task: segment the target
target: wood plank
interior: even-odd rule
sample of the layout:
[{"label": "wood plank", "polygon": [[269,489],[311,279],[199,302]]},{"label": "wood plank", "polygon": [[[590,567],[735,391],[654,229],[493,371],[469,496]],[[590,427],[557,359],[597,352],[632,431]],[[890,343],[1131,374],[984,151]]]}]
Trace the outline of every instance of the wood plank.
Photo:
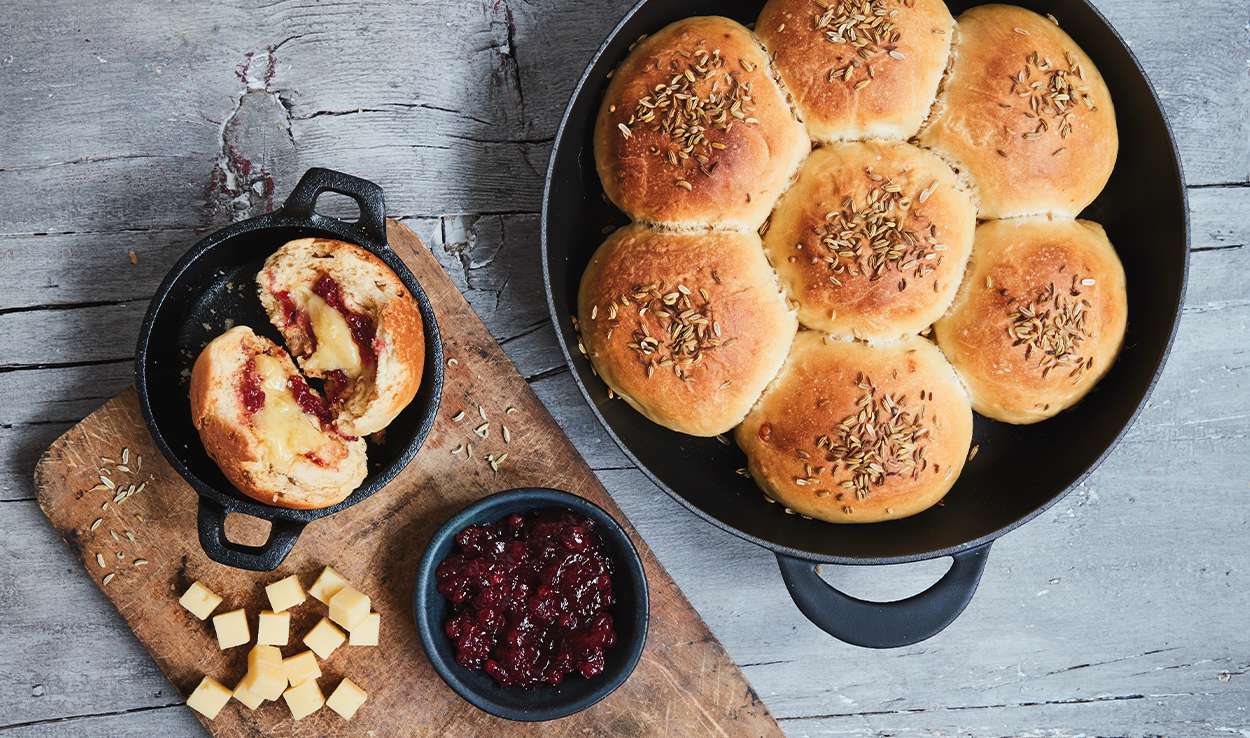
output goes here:
[{"label": "wood plank", "polygon": [[[295,573],[307,580],[328,563],[373,598],[373,609],[381,614],[387,636],[377,648],[351,650],[321,663],[328,686],[349,675],[373,694],[353,723],[387,733],[415,731],[427,735],[495,733],[504,728],[524,736],[543,733],[542,725],[509,724],[470,707],[443,685],[423,656],[411,620],[411,584],[423,543],[450,513],[488,493],[517,486],[554,486],[589,498],[611,511],[620,512],[518,375],[427,250],[413,234],[392,221],[389,242],[420,278],[438,314],[449,364],[439,418],[417,459],[383,492],[307,527],[291,557],[274,573],[263,575],[214,564],[203,555],[195,532],[196,496],[158,454],[139,417],[135,391],[129,388],[56,442],[35,470],[41,508],[180,692],[187,695],[205,673],[231,685],[243,675],[245,648],[219,653],[205,623],[191,618],[175,601],[191,580],[201,580],[227,599],[223,608],[258,610],[265,603],[261,584]],[[776,723],[642,541],[635,537],[651,585],[651,625],[642,659],[628,682],[598,705],[565,720],[566,726],[625,726],[640,735],[679,735],[732,731],[781,735]],[[232,702],[215,721],[201,720],[214,735],[279,729],[290,735],[323,735],[342,724],[324,711],[295,723],[284,709],[246,711]],[[480,447],[472,462],[449,452],[470,434],[451,415],[475,404],[497,419],[510,407],[511,440],[490,442],[469,436]],[[112,492],[87,490],[98,478],[99,456],[142,455],[143,468],[113,476],[139,473],[148,489],[121,503],[111,502]],[[306,632],[323,612],[303,606],[293,616],[292,633]],[[493,474],[480,457],[488,450],[513,456]],[[113,535],[130,529],[136,540]],[[140,558],[150,563],[141,569],[132,564]]]}]

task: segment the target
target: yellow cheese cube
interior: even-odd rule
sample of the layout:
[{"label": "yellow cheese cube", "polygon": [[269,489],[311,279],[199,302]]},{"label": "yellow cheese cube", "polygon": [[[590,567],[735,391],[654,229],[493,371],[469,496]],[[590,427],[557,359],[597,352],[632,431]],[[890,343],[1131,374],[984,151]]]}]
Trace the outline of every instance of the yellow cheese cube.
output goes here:
[{"label": "yellow cheese cube", "polygon": [[312,651],[306,651],[283,660],[283,666],[287,681],[292,686],[297,686],[311,679],[319,678],[321,674],[316,658]]},{"label": "yellow cheese cube", "polygon": [[196,580],[178,601],[181,605],[201,620],[206,619],[223,599]]},{"label": "yellow cheese cube", "polygon": [[350,720],[367,698],[366,692],[359,687],[348,678],[344,678],[326,702],[328,706],[345,719]]},{"label": "yellow cheese cube", "polygon": [[380,614],[375,612],[368,615],[355,627],[351,629],[349,636],[349,646],[378,646],[380,623]]},{"label": "yellow cheese cube", "polygon": [[280,646],[287,645],[289,637],[289,630],[290,612],[280,612],[262,611],[259,616],[257,640],[258,644]]},{"label": "yellow cheese cube", "polygon": [[244,679],[239,682],[233,693],[233,697],[242,703],[250,709],[254,710],[262,704],[265,700],[261,697],[250,692],[246,687]]},{"label": "yellow cheese cube", "polygon": [[222,650],[250,642],[250,633],[244,608],[213,617],[213,621],[220,648]]},{"label": "yellow cheese cube", "polygon": [[287,690],[282,695],[291,710],[294,719],[298,720],[320,709],[326,702],[315,680],[311,680]]},{"label": "yellow cheese cube", "polygon": [[301,604],[306,599],[306,595],[299,582],[297,576],[292,575],[265,587],[266,592],[272,607],[272,612],[281,612],[291,607]]},{"label": "yellow cheese cube", "polygon": [[282,661],[281,653],[277,647],[269,645],[257,645],[248,654],[248,672],[241,684],[252,694],[267,700],[277,700],[287,685],[286,676]]},{"label": "yellow cheese cube", "polygon": [[328,659],[334,650],[345,641],[346,637],[325,618],[322,618],[312,630],[304,637],[303,642],[321,659]]},{"label": "yellow cheese cube", "polygon": [[350,631],[362,622],[368,615],[370,611],[370,598],[349,585],[342,589],[329,600],[329,618],[336,623]]},{"label": "yellow cheese cube", "polygon": [[331,598],[340,591],[343,587],[348,585],[347,581],[330,567],[326,567],[309,590],[309,594],[323,603],[328,605]]},{"label": "yellow cheese cube", "polygon": [[228,701],[232,695],[231,691],[210,677],[205,676],[187,700],[188,706],[210,719],[214,719]]}]

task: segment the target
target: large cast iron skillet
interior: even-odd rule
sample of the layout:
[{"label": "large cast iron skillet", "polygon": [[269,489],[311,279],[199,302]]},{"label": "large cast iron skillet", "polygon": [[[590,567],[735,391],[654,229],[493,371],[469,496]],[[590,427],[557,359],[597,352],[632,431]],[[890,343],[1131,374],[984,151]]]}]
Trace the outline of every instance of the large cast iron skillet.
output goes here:
[{"label": "large cast iron skillet", "polygon": [[[354,505],[383,488],[416,454],[432,426],[439,403],[443,378],[442,344],[433,308],[413,274],[387,245],[382,188],[371,182],[327,169],[309,169],[278,211],[234,224],[201,240],[168,273],[150,304],[140,332],[136,360],[137,388],[144,420],[163,455],[199,494],[198,529],[203,551],[216,562],[257,571],[271,571],[281,564],[308,523]],[[188,394],[190,370],[203,347],[231,325],[245,325],[283,345],[282,337],[270,323],[257,294],[255,276],[268,256],[289,240],[306,237],[329,237],[357,244],[379,257],[396,273],[417,300],[425,332],[425,364],[417,398],[387,427],[385,444],[368,443],[369,472],[361,486],[339,504],[320,509],[293,510],[260,503],[235,489],[207,454],[192,423]],[[229,541],[224,532],[225,517],[234,511],[272,522],[269,538],[262,546],[248,546]],[[316,213],[316,199],[326,191],[347,195],[360,206],[360,218],[355,224]]]},{"label": "large cast iron skillet", "polygon": [[[1157,99],[1131,52],[1099,13],[1083,0],[1023,0],[1018,4],[1056,17],[1104,74],[1114,100],[1120,131],[1120,158],[1107,188],[1082,216],[1103,224],[1128,273],[1129,319],[1124,351],[1114,368],[1078,407],[1037,425],[1017,427],[977,417],[973,437],[980,450],[941,505],[907,519],[885,523],[838,526],[786,514],[780,506],[768,504],[753,482],[733,473],[745,465],[745,456],[736,448],[671,432],[651,423],[622,402],[607,400],[606,389],[577,350],[572,322],[579,279],[607,224],[623,225],[628,219],[604,201],[592,154],[593,125],[608,75],[636,39],[683,17],[705,14],[727,15],[743,23],[753,22],[763,0],[643,0],[629,12],[600,48],[574,92],[558,133],[548,172],[542,217],[543,255],[550,310],[573,375],[598,418],[627,455],[665,491],[697,515],[723,529],[775,552],[788,589],[804,614],[836,638],[867,647],[892,647],[911,644],[936,634],[956,618],[973,595],[992,541],[1043,512],[1084,479],[1110,452],[1139,413],[1161,371],[1179,320],[1188,264],[1187,205],[1178,155]],[[853,599],[828,586],[816,573],[816,564],[892,564],[952,556],[952,569],[929,590],[907,600],[877,604]],[[949,0],[954,15],[979,2]]]}]

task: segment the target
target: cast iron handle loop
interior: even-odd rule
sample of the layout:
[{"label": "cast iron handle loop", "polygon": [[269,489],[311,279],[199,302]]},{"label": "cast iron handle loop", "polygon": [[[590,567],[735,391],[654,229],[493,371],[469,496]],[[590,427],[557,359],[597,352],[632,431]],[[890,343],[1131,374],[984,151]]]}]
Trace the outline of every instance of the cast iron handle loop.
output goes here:
[{"label": "cast iron handle loop", "polygon": [[936,635],[958,617],[973,596],[985,566],[991,542],[953,555],[952,566],[941,579],[926,590],[906,599],[890,602],[872,602],[851,597],[831,586],[817,575],[815,562],[777,553],[777,558],[783,579],[792,598],[803,614],[820,628],[836,638],[853,645],[872,648],[896,648],[914,644]]},{"label": "cast iron handle loop", "polygon": [[313,220],[326,217],[315,212],[316,199],[324,192],[331,191],[352,198],[360,208],[360,218],[356,227],[366,239],[381,245],[387,244],[383,189],[375,183],[333,170],[322,168],[309,168],[285,201],[281,209],[282,214]]},{"label": "cast iron handle loop", "polygon": [[273,519],[269,539],[262,546],[248,546],[232,542],[226,537],[224,527],[227,510],[220,504],[201,495],[199,502],[197,525],[202,548],[213,561],[233,567],[255,571],[272,571],[280,565],[294,547],[306,523]]}]

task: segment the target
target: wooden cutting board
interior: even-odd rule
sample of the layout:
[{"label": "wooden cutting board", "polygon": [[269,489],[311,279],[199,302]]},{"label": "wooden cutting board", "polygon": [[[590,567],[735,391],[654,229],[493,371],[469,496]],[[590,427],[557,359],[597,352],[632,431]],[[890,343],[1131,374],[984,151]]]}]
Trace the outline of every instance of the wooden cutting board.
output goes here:
[{"label": "wooden cutting board", "polygon": [[[205,674],[232,688],[245,674],[248,645],[219,651],[211,621],[199,621],[177,603],[178,596],[197,579],[225,598],[215,613],[245,608],[254,634],[257,612],[269,608],[263,586],[295,573],[307,589],[324,566],[330,565],[371,598],[382,619],[379,647],[339,647],[321,666],[319,685],[326,696],[347,676],[370,694],[350,723],[327,708],[296,722],[283,702],[268,702],[253,712],[233,699],[211,722],[196,713],[213,736],[270,735],[452,736],[541,735],[596,736],[782,736],[771,714],[528,386],[418,237],[400,224],[388,220],[389,243],[421,281],[439,318],[448,364],[438,420],[416,459],[385,489],[351,508],[308,525],[288,559],[275,572],[259,573],[230,568],[209,560],[200,548],[196,531],[197,495],[163,459],[143,424],[134,387],[127,389],[55,442],[38,464],[35,480],[42,510],[174,685],[187,697]],[[642,658],[629,680],[607,699],[578,714],[546,723],[516,723],[493,717],[459,698],[437,676],[421,648],[412,613],[413,580],[425,543],[448,517],[473,501],[496,491],[527,486],[555,487],[585,497],[611,512],[630,534],[647,570],[651,599],[650,629]],[[311,598],[291,610],[291,638],[283,656],[306,651],[300,639],[326,612],[326,606]],[[257,546],[267,537],[268,523],[236,514],[226,521],[230,540]],[[120,488],[143,487],[119,503],[113,490],[101,487],[101,472]],[[482,423],[479,406],[494,429],[484,440],[472,432]],[[508,455],[495,472],[483,457]],[[470,442],[474,458],[452,451]],[[509,428],[510,442],[503,441],[502,425]]]}]

